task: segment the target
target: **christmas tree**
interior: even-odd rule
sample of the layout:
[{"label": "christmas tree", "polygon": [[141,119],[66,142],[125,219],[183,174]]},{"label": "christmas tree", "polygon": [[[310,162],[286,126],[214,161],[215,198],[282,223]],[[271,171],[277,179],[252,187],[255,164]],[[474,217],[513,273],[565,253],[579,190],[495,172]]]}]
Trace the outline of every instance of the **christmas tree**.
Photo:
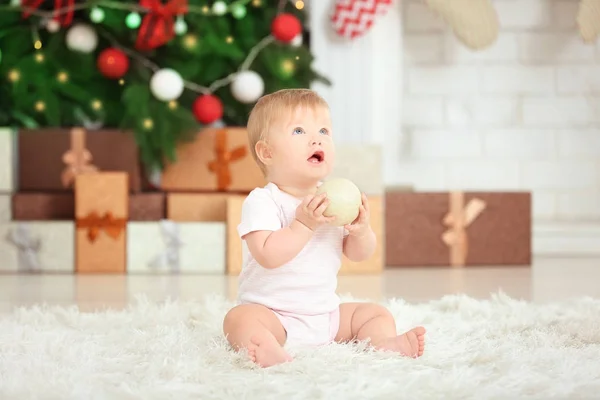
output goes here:
[{"label": "christmas tree", "polygon": [[303,2],[256,0],[218,1],[206,0],[87,0],[0,0],[0,125],[31,128],[85,126],[89,128],[118,128],[133,131],[143,162],[150,168],[163,168],[165,160],[174,160],[176,145],[197,133],[201,126],[216,123],[244,126],[251,107],[260,95],[284,88],[307,87],[315,80],[329,82],[311,68],[312,57],[302,38],[302,27],[305,17]]}]

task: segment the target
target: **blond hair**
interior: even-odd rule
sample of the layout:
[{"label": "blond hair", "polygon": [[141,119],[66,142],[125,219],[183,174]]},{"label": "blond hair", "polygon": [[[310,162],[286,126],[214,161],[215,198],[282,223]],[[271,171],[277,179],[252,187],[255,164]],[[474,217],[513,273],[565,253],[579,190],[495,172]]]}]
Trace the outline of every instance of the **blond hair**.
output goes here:
[{"label": "blond hair", "polygon": [[313,109],[319,107],[329,108],[327,102],[313,90],[307,89],[284,89],[264,96],[259,99],[253,108],[249,116],[247,127],[249,145],[253,158],[265,175],[266,173],[266,167],[258,157],[256,153],[256,144],[261,140],[266,141],[269,130],[274,120],[281,117],[281,113],[286,111],[291,112],[296,109],[304,107]]}]

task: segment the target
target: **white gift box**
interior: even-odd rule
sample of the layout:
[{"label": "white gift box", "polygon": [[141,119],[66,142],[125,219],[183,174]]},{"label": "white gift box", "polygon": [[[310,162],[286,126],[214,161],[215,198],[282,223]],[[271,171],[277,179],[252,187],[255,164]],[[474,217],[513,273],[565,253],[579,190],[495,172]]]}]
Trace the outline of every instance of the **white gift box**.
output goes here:
[{"label": "white gift box", "polygon": [[362,192],[368,195],[382,195],[384,192],[383,171],[383,164],[381,148],[379,145],[360,145],[345,144],[336,146],[336,159],[334,168],[329,178],[345,178],[350,180],[355,183]]},{"label": "white gift box", "polygon": [[74,238],[75,224],[71,221],[33,221],[31,222],[12,222],[0,224],[0,271],[7,272],[74,272],[74,258],[75,253]]},{"label": "white gift box", "polygon": [[5,194],[0,194],[0,224],[3,224],[8,222],[12,220],[12,214],[11,195]]},{"label": "white gift box", "polygon": [[14,189],[13,181],[15,168],[14,167],[15,138],[14,131],[10,128],[0,127],[0,193],[12,193]]},{"label": "white gift box", "polygon": [[222,222],[176,222],[168,220],[157,222],[129,222],[127,228],[127,273],[191,273],[224,274],[226,261],[226,224]]}]

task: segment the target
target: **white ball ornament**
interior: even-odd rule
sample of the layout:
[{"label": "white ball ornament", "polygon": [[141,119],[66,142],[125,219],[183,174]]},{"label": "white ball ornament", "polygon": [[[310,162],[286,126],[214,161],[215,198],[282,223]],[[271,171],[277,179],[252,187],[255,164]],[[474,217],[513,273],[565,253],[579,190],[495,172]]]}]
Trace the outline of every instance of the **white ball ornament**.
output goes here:
[{"label": "white ball ornament", "polygon": [[88,25],[84,24],[78,24],[71,27],[66,34],[66,45],[70,50],[85,53],[90,53],[94,51],[98,44],[98,37],[96,31]]},{"label": "white ball ornament", "polygon": [[55,33],[59,31],[60,29],[60,23],[57,21],[53,19],[51,19],[46,22],[46,30],[51,33]]},{"label": "white ball ornament", "polygon": [[150,89],[153,95],[158,99],[162,101],[168,101],[175,100],[180,97],[184,89],[184,82],[181,76],[176,70],[165,68],[155,72],[150,81]]},{"label": "white ball ornament", "polygon": [[317,190],[317,194],[326,193],[329,201],[329,205],[323,214],[328,217],[334,216],[337,218],[333,221],[333,225],[342,226],[352,223],[357,218],[362,202],[362,195],[358,187],[350,180],[342,178],[336,178],[324,182]]},{"label": "white ball ornament", "polygon": [[218,0],[214,3],[212,7],[212,11],[215,15],[220,16],[226,14],[227,10],[227,4],[223,1]]},{"label": "white ball ornament", "polygon": [[234,98],[242,103],[246,103],[246,104],[255,102],[263,95],[265,86],[262,78],[258,73],[248,70],[247,71],[243,71],[237,74],[231,85],[231,92]]},{"label": "white ball ornament", "polygon": [[299,34],[295,36],[290,43],[291,46],[294,47],[298,47],[302,46],[303,42],[303,38],[302,34]]}]

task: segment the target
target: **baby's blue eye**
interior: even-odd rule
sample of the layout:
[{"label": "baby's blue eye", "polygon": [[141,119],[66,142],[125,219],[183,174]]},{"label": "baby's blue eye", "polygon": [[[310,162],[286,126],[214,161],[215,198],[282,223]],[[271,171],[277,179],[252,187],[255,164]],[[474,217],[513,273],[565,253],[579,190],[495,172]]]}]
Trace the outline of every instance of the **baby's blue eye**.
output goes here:
[{"label": "baby's blue eye", "polygon": [[294,135],[299,134],[303,134],[304,132],[305,131],[301,128],[295,128],[293,132]]},{"label": "baby's blue eye", "polygon": [[320,131],[320,134],[324,135],[328,135],[329,133],[327,129],[326,128],[322,128]]}]

